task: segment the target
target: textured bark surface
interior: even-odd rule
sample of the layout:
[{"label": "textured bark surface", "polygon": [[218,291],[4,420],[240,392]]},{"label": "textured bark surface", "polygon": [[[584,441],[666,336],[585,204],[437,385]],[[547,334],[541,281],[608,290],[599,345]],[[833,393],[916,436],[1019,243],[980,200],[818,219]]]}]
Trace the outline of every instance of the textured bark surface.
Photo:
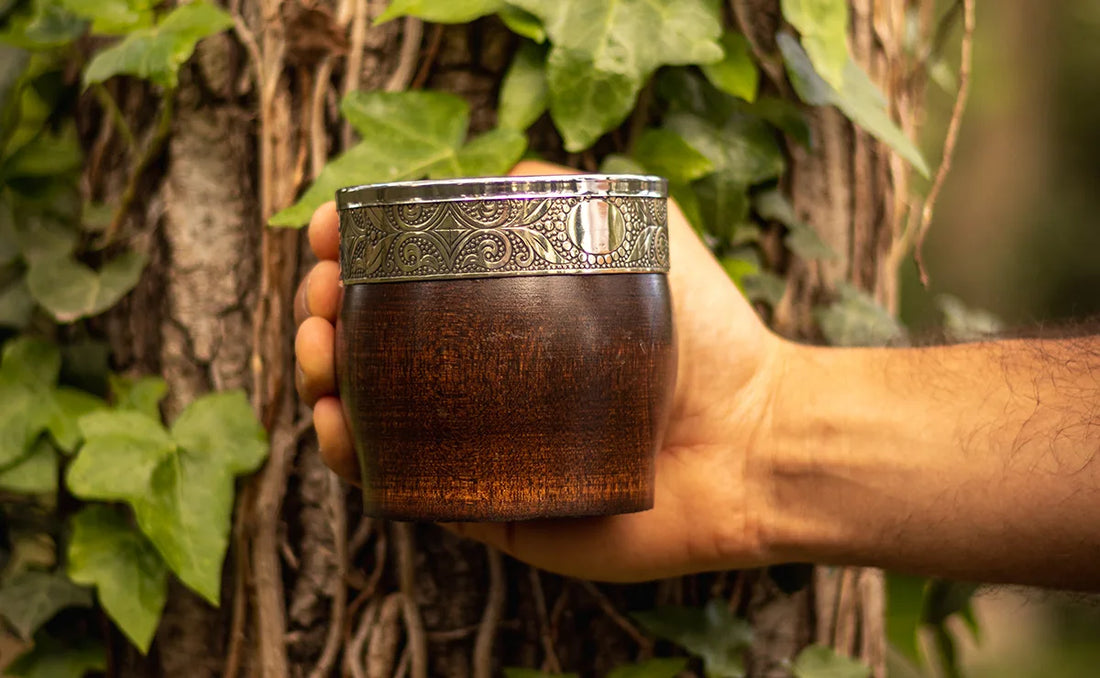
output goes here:
[{"label": "textured bark surface", "polygon": [[[881,677],[884,659],[882,576],[875,571],[788,566],[764,572],[722,573],[629,587],[599,586],[542,573],[428,525],[414,526],[362,519],[356,491],[345,488],[319,463],[305,411],[293,400],[291,304],[296,278],[311,264],[301,234],[263,229],[265,218],[288,203],[328,156],[350,143],[351,133],[338,118],[338,98],[350,89],[425,86],[456,92],[471,102],[474,132],[491,127],[497,86],[516,42],[495,19],[445,28],[409,20],[369,25],[385,4],[380,0],[232,0],[228,5],[240,18],[236,32],[207,41],[184,75],[172,137],[143,205],[127,223],[127,234],[154,262],[137,290],[108,323],[119,368],[165,375],[171,386],[167,416],[206,390],[246,385],[271,438],[271,460],[256,477],[242,483],[220,610],[175,586],[153,652],[143,660],[117,643],[119,673],[138,676],[372,676],[498,676],[502,666],[521,665],[600,676],[616,665],[662,650],[636,629],[625,612],[666,604],[700,604],[722,595],[758,630],[748,666],[752,676],[786,676],[786,662],[809,642],[822,641],[867,660]],[[773,320],[787,335],[814,338],[811,307],[829,298],[840,281],[851,281],[893,308],[898,286],[889,254],[905,213],[906,167],[834,110],[818,110],[810,116],[817,145],[809,151],[791,143],[789,185],[797,210],[841,256],[838,261],[790,264],[788,293]],[[914,129],[918,97],[900,68],[905,0],[853,0],[852,52],[886,91],[908,131]],[[781,92],[786,87],[772,54],[779,17],[777,0],[733,0],[729,13],[767,60],[766,73]],[[550,157],[592,166],[594,157],[565,158],[545,121],[533,130],[534,145]],[[147,120],[149,102],[138,91],[122,98],[134,119]],[[108,195],[124,168],[113,167],[98,182]]]}]

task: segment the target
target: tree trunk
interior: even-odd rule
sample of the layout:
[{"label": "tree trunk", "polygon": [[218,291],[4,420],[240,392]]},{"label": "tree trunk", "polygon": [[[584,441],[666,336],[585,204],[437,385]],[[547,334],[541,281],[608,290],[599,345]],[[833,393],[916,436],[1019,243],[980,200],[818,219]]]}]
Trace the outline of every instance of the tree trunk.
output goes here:
[{"label": "tree trunk", "polygon": [[[542,573],[429,525],[394,524],[362,518],[357,493],[335,481],[318,459],[306,411],[293,397],[292,304],[295,281],[312,263],[301,233],[263,228],[268,216],[288,203],[328,157],[351,139],[335,108],[340,96],[350,89],[422,85],[459,93],[471,103],[473,132],[491,127],[496,91],[516,40],[494,18],[456,27],[425,26],[413,19],[370,26],[384,4],[378,0],[234,0],[241,22],[236,33],[206,40],[182,78],[174,126],[159,178],[149,184],[148,199],[127,225],[135,246],[146,251],[153,263],[138,289],[108,323],[117,360],[126,370],[163,374],[171,385],[168,416],[208,389],[246,386],[270,436],[271,456],[264,470],[241,485],[220,610],[176,585],[149,658],[130,653],[115,663],[123,674],[145,676],[439,676],[488,678],[507,666],[531,666],[601,677],[613,667],[654,653],[654,643],[635,628],[624,611],[675,603],[700,605],[722,595],[757,628],[749,665],[751,676],[788,676],[787,662],[808,642],[824,642],[865,660],[882,676],[885,663],[882,574],[873,571],[789,566],[763,571],[720,573],[633,586],[599,586]],[[831,108],[810,113],[817,144],[812,151],[791,145],[788,185],[798,212],[843,256],[837,261],[790,265],[788,294],[774,315],[775,324],[787,335],[814,338],[811,309],[847,279],[893,308],[898,284],[888,255],[899,230],[908,187],[904,165]],[[905,9],[913,0],[852,0],[852,52],[883,87],[910,132],[918,100],[899,68]],[[731,14],[759,48],[770,53],[778,20],[778,0],[731,1]],[[551,131],[533,130],[537,150],[566,162]],[[144,120],[142,97],[129,96],[128,113]]]}]

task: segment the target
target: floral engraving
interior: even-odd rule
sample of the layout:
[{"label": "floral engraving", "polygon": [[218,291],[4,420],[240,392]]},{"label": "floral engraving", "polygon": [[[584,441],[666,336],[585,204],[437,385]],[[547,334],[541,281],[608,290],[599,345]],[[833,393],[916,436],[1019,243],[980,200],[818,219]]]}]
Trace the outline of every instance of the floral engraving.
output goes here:
[{"label": "floral engraving", "polygon": [[587,227],[569,216],[578,213],[574,208],[591,198],[576,196],[562,197],[466,200],[352,207],[340,213],[341,242],[340,261],[344,283],[377,282],[420,279],[553,274],[558,273],[667,272],[668,266],[667,202],[661,198],[603,197],[612,209],[592,212],[615,215],[614,233],[607,251],[596,254],[583,250],[577,230]]}]

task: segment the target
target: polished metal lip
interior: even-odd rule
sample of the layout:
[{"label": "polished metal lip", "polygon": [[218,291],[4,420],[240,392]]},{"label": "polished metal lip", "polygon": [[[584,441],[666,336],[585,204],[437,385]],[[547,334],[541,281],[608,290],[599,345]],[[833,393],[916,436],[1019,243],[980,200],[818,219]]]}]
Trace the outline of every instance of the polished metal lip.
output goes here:
[{"label": "polished metal lip", "polygon": [[337,209],[344,210],[369,206],[476,200],[509,199],[527,199],[587,196],[598,197],[668,198],[668,181],[659,176],[618,174],[579,174],[570,175],[516,176],[413,181],[359,185],[340,189],[336,192]]}]

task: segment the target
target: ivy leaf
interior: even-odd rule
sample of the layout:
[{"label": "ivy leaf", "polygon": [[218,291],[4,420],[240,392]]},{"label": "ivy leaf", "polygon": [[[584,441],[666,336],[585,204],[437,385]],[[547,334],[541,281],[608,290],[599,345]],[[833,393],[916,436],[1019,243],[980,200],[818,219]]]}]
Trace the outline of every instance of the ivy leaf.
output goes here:
[{"label": "ivy leaf", "polygon": [[0,354],[0,372],[30,387],[52,387],[57,381],[61,368],[61,353],[55,345],[32,337],[22,336],[11,340],[4,344],[3,350]]},{"label": "ivy leaf", "polygon": [[89,607],[93,604],[89,589],[78,586],[61,574],[29,570],[11,577],[0,590],[0,614],[24,640],[30,640],[38,629],[59,611],[69,607]]},{"label": "ivy leaf", "polygon": [[537,43],[544,43],[546,39],[545,29],[541,21],[531,13],[514,6],[506,4],[498,11],[498,15],[502,21],[510,30],[518,35],[529,39]]},{"label": "ivy leaf", "polygon": [[896,341],[904,336],[904,330],[895,318],[879,305],[866,293],[847,283],[842,283],[838,288],[839,298],[829,307],[815,309],[814,315],[826,339],[832,346],[880,346]]},{"label": "ivy leaf", "polygon": [[759,271],[759,272],[744,276],[742,280],[742,289],[746,297],[751,301],[763,301],[774,308],[779,304],[786,291],[786,282],[782,277],[767,271]]},{"label": "ivy leaf", "polygon": [[735,617],[729,610],[726,601],[716,599],[710,601],[704,609],[674,606],[660,607],[652,611],[635,613],[633,617],[650,632],[659,637],[674,642],[692,654],[702,658],[706,678],[742,678],[745,674],[742,655],[752,642],[752,628],[745,620]]},{"label": "ivy leaf", "polygon": [[68,470],[67,485],[74,495],[86,499],[127,501],[133,508],[139,526],[181,581],[216,605],[219,600],[221,567],[227,545],[236,476],[254,471],[262,463],[267,451],[265,435],[241,390],[208,394],[192,402],[167,432],[158,422],[137,411],[99,411],[83,417],[79,422],[86,441]]},{"label": "ivy leaf", "polygon": [[133,410],[144,414],[155,421],[161,418],[159,404],[167,394],[168,388],[167,382],[163,378],[157,377],[146,377],[134,378],[116,375],[110,375],[108,379],[112,402],[115,408],[121,410]]},{"label": "ivy leaf", "polygon": [[24,71],[30,58],[29,52],[20,48],[0,43],[0,113],[6,110],[11,94],[15,92],[20,78]]},{"label": "ivy leaf", "polygon": [[574,673],[565,673],[561,674],[535,669],[519,667],[504,667],[503,672],[505,678],[578,678],[578,674]]},{"label": "ivy leaf", "polygon": [[937,297],[936,302],[944,318],[944,324],[947,334],[955,341],[974,341],[989,337],[1003,331],[1004,323],[994,314],[984,310],[967,307],[960,299],[954,296],[945,294]]},{"label": "ivy leaf", "polygon": [[61,0],[60,5],[71,13],[91,21],[91,33],[102,35],[122,35],[137,29],[145,28],[153,24],[153,7],[156,3],[155,0]]},{"label": "ivy leaf", "polygon": [[58,456],[52,445],[45,438],[40,438],[33,447],[30,454],[12,466],[0,472],[0,489],[22,494],[35,495],[56,493],[59,467]]},{"label": "ivy leaf", "polygon": [[23,678],[83,678],[88,672],[104,672],[107,667],[105,649],[96,641],[85,637],[72,643],[65,643],[45,634],[39,634],[35,639],[34,647],[18,657],[6,668],[6,674]]},{"label": "ivy leaf", "polygon": [[921,577],[891,573],[886,574],[886,589],[887,599],[885,619],[887,637],[891,645],[915,666],[920,666],[922,662],[918,641],[918,631],[921,622],[928,579]]},{"label": "ivy leaf", "polygon": [[802,650],[796,658],[792,666],[793,678],[869,678],[871,674],[870,667],[854,659],[837,654],[834,649],[821,645],[812,645]]},{"label": "ivy leaf", "polygon": [[812,227],[798,218],[793,207],[779,189],[773,188],[759,192],[753,199],[753,208],[762,218],[781,223],[789,229],[785,241],[787,247],[797,255],[806,260],[824,259],[829,260],[836,260],[839,256],[820,236]]},{"label": "ivy leaf", "polygon": [[703,0],[622,0],[612,3],[596,3],[580,0],[549,2],[542,0],[512,0],[513,4],[541,19],[553,46],[548,59],[548,76],[551,116],[562,135],[566,151],[577,152],[590,146],[604,133],[621,123],[630,112],[643,84],[657,68],[663,65],[705,64],[720,60],[724,54],[717,42],[721,26],[714,3]]},{"label": "ivy leaf", "polygon": [[688,143],[677,133],[668,129],[649,129],[642,133],[637,140],[632,156],[649,172],[666,178],[672,183],[689,183],[714,171],[714,163]]},{"label": "ivy leaf", "polygon": [[759,80],[759,72],[755,63],[748,41],[742,33],[727,31],[722,35],[721,43],[724,54],[723,60],[709,64],[705,64],[700,68],[709,81],[720,90],[749,102],[755,101]]},{"label": "ivy leaf", "polygon": [[403,16],[412,16],[435,23],[467,23],[484,16],[498,12],[506,4],[501,0],[392,0],[386,8],[375,20],[375,26]]},{"label": "ivy leaf", "polygon": [[530,42],[525,42],[518,49],[502,81],[498,109],[498,123],[501,127],[524,131],[546,111],[548,104],[548,88],[545,63],[546,59],[545,50]]},{"label": "ivy leaf", "polygon": [[84,317],[90,317],[100,314],[115,304],[137,284],[147,260],[143,254],[130,250],[108,261],[98,272],[70,257],[32,262],[27,273],[27,283],[32,296],[42,306],[60,323],[68,323]]},{"label": "ivy leaf", "polygon": [[91,412],[106,408],[106,403],[98,397],[77,389],[66,387],[58,387],[51,395],[50,412],[47,428],[57,445],[63,452],[72,453],[82,440],[78,422],[81,417]]},{"label": "ivy leaf", "polygon": [[33,299],[30,295],[24,276],[20,275],[16,279],[11,281],[6,285],[0,285],[0,327],[7,327],[17,329],[23,329],[28,325],[35,306]]},{"label": "ivy leaf", "polygon": [[729,241],[733,240],[738,228],[748,220],[750,202],[746,187],[733,172],[724,171],[711,174],[694,183],[694,192],[698,199],[698,213],[705,231],[711,235]]},{"label": "ivy leaf", "polygon": [[730,182],[748,186],[777,178],[784,171],[785,163],[782,152],[771,129],[763,120],[747,115],[732,115],[723,124],[718,125],[696,115],[685,113],[674,113],[665,118],[665,127],[677,133],[691,146],[712,163],[715,171],[725,174]]},{"label": "ivy leaf", "polygon": [[430,171],[429,175],[435,178],[442,178],[468,176],[486,176],[503,174],[521,158],[527,146],[527,139],[521,131],[504,128],[497,128],[472,139],[457,151],[453,160]]},{"label": "ivy leaf", "polygon": [[844,72],[849,57],[847,43],[847,29],[849,21],[847,0],[781,0],[781,8],[784,18],[800,33],[802,44],[815,70],[824,80],[835,88],[840,89],[844,80]]},{"label": "ivy leaf", "polygon": [[361,141],[336,159],[327,164],[313,184],[295,205],[274,215],[269,222],[272,226],[301,226],[318,206],[331,199],[336,189],[353,184],[398,181],[429,177],[457,176],[469,169],[488,174],[503,174],[522,154],[526,141],[517,131],[490,132],[470,142],[468,150],[462,148],[469,121],[469,107],[465,101],[452,94],[428,91],[386,92],[356,92],[349,93],[342,103],[342,113],[361,136]]},{"label": "ivy leaf", "polygon": [[75,172],[82,167],[83,161],[74,125],[67,124],[57,133],[41,133],[22,146],[6,159],[0,167],[0,178],[5,180],[22,179],[42,179]]},{"label": "ivy leaf", "polygon": [[605,174],[645,174],[649,171],[636,160],[630,157],[619,154],[609,154],[603,158],[599,167],[599,172]]},{"label": "ivy leaf", "polygon": [[808,149],[813,147],[812,132],[806,117],[802,110],[794,103],[788,100],[772,97],[760,97],[748,108],[749,112],[765,120],[788,135],[798,143]]},{"label": "ivy leaf", "polygon": [[930,173],[928,166],[917,148],[892,120],[886,106],[886,99],[863,70],[849,58],[845,66],[841,87],[838,91],[818,75],[805,51],[794,37],[781,31],[777,36],[777,43],[782,53],[792,85],[801,99],[810,105],[835,105],[854,123],[890,147],[913,166],[926,179]]},{"label": "ivy leaf", "polygon": [[75,248],[80,234],[68,224],[63,223],[59,220],[42,214],[29,215],[14,227],[15,235],[22,258],[30,264],[41,260],[62,258],[70,254]]},{"label": "ivy leaf", "polygon": [[740,289],[744,292],[744,281],[746,277],[760,273],[759,265],[756,262],[741,258],[730,256],[726,256],[721,258],[719,263],[728,276],[735,284]]},{"label": "ivy leaf", "polygon": [[15,14],[9,18],[2,39],[12,45],[38,51],[43,51],[63,46],[75,40],[83,33],[86,26],[85,22],[70,13],[53,0],[35,0],[24,4],[29,5],[30,12],[25,14]]},{"label": "ivy leaf", "polygon": [[115,75],[131,75],[148,80],[166,89],[176,89],[179,69],[191,56],[198,42],[202,39],[231,27],[234,21],[228,13],[206,0],[197,1],[178,6],[162,18],[154,27],[138,29],[130,32],[118,43],[97,53],[85,68],[83,80],[85,86],[105,81]]},{"label": "ivy leaf", "polygon": [[72,518],[72,535],[68,550],[68,573],[73,582],[96,587],[100,601],[108,615],[143,654],[147,652],[157,627],[167,596],[167,569],[154,547],[138,532],[118,510],[105,505],[92,505],[84,508]]},{"label": "ivy leaf", "polygon": [[620,666],[608,673],[606,678],[673,678],[686,667],[688,662],[687,658],[678,657],[674,658],[657,658],[635,664]]}]

